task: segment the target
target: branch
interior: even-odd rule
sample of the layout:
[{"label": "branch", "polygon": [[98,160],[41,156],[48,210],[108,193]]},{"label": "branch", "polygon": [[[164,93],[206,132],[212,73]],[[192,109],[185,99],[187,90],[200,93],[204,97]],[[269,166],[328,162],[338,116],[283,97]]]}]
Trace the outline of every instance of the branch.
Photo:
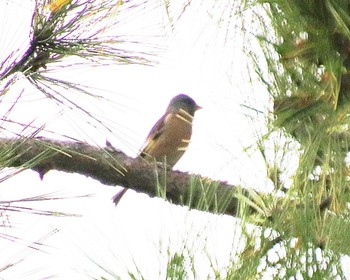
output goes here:
[{"label": "branch", "polygon": [[175,204],[188,206],[195,209],[216,213],[222,213],[237,216],[238,202],[237,195],[242,195],[242,189],[224,182],[214,181],[195,175],[191,175],[187,173],[168,169],[161,164],[150,163],[140,158],[132,159],[119,150],[113,149],[109,146],[105,148],[94,147],[82,142],[51,140],[46,138],[26,138],[14,139],[0,138],[0,150],[7,150],[11,147],[11,154],[8,161],[4,161],[6,167],[28,168],[37,171],[41,179],[49,170],[56,170],[71,173],[76,173],[87,176],[97,180],[103,184],[114,186],[118,185],[147,194],[151,197],[163,197]]}]

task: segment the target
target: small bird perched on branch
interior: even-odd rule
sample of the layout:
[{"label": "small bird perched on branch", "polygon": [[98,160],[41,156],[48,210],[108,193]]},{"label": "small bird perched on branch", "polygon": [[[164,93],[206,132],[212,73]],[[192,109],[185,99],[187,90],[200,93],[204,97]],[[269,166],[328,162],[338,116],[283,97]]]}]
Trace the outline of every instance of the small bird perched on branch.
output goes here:
[{"label": "small bird perched on branch", "polygon": [[[201,108],[192,98],[184,94],[180,94],[171,99],[164,115],[157,121],[149,133],[139,156],[149,161],[155,161],[164,163],[171,167],[173,167],[180,159],[188,147],[192,133],[192,123],[195,112]],[[117,205],[120,200],[127,190],[126,188],[125,188],[113,197],[113,202]]]}]

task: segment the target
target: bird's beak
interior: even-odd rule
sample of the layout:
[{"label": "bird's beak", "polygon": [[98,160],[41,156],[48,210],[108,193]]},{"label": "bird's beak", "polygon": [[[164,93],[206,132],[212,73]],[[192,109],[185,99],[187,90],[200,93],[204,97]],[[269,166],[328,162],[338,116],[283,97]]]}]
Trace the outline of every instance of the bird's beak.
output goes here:
[{"label": "bird's beak", "polygon": [[196,104],[195,109],[195,111],[202,109],[202,107]]}]

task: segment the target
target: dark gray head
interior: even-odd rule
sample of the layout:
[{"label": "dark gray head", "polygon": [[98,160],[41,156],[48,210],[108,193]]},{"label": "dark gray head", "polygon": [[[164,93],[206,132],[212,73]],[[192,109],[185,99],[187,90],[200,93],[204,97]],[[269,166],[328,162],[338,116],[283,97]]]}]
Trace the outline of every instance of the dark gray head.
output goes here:
[{"label": "dark gray head", "polygon": [[179,94],[171,99],[171,100],[166,111],[168,113],[177,112],[181,109],[185,111],[191,115],[192,116],[194,116],[194,113],[198,110],[202,108],[198,105],[196,103],[192,98],[184,94]]}]

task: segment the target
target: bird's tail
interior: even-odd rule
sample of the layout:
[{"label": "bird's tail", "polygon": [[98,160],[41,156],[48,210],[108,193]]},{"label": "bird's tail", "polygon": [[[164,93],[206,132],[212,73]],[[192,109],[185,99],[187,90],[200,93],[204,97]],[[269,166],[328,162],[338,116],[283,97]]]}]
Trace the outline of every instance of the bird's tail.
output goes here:
[{"label": "bird's tail", "polygon": [[119,192],[114,196],[113,196],[112,200],[115,205],[116,206],[117,206],[121,199],[124,195],[128,189],[126,188],[125,188]]}]

